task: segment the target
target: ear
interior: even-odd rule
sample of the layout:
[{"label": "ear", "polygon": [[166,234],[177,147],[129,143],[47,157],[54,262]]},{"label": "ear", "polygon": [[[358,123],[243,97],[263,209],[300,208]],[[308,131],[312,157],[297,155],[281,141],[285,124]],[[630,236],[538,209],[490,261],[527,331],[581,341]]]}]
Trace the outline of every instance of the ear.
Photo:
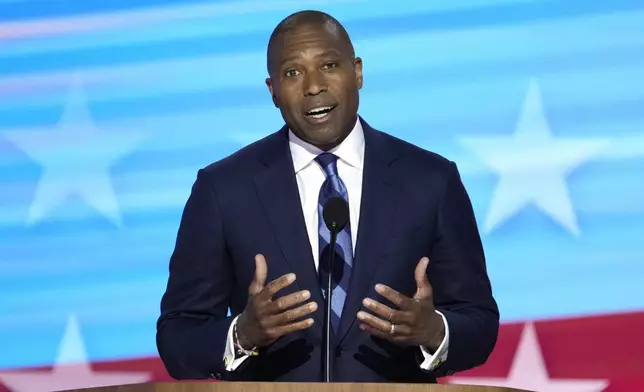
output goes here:
[{"label": "ear", "polygon": [[276,95],[274,91],[271,78],[270,77],[265,79],[265,81],[271,95],[273,103],[274,103],[275,107],[279,108],[279,106]]},{"label": "ear", "polygon": [[362,88],[363,82],[363,65],[362,60],[359,56],[354,59],[354,71],[356,79],[356,83],[359,89]]}]

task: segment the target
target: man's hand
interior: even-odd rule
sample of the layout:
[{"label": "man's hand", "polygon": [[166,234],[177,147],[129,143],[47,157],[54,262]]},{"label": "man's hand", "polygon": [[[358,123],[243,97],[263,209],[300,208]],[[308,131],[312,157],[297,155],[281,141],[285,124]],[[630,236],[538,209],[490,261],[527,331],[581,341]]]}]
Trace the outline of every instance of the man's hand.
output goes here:
[{"label": "man's hand", "polygon": [[417,290],[413,298],[407,297],[389,287],[380,284],[376,285],[376,291],[397,306],[399,310],[393,309],[370,298],[365,298],[363,302],[364,306],[375,313],[375,316],[363,311],[358,312],[357,316],[360,321],[360,329],[373,335],[396,342],[416,346],[425,346],[432,352],[437,350],[445,336],[444,324],[440,315],[435,312],[432,288],[426,276],[426,270],[429,262],[428,258],[423,257],[418,264],[415,271],[415,279],[417,283]]},{"label": "man's hand", "polygon": [[265,285],[267,277],[267,266],[264,256],[260,254],[255,257],[256,267],[254,278],[249,287],[249,297],[247,305],[237,321],[237,327],[240,343],[245,349],[264,346],[270,344],[282,336],[292,332],[310,327],[313,323],[313,318],[297,321],[298,319],[315,311],[318,307],[314,301],[292,309],[292,307],[310,298],[310,292],[305,290],[275,299],[273,298],[277,292],[293,283],[296,278],[294,274],[284,275]]}]

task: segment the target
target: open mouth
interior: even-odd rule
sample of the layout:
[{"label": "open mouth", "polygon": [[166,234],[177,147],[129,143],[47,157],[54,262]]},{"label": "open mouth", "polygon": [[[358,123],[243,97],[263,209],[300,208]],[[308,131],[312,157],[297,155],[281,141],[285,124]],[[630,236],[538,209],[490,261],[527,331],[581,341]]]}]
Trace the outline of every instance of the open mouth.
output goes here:
[{"label": "open mouth", "polygon": [[321,119],[325,117],[337,107],[337,105],[333,105],[331,106],[323,106],[312,109],[305,114],[309,117],[311,117],[317,119]]}]

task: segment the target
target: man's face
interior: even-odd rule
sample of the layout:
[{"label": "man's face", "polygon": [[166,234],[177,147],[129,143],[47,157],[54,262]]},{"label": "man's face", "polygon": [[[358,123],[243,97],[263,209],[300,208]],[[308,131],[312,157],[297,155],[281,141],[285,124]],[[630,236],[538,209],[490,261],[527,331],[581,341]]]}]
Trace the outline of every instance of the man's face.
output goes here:
[{"label": "man's face", "polygon": [[359,90],[362,86],[362,63],[359,58],[353,59],[349,44],[330,28],[322,25],[303,25],[295,30],[285,33],[282,40],[274,48],[270,70],[271,77],[266,80],[275,104],[280,110],[284,119],[295,135],[305,141],[325,150],[329,149],[340,143],[351,131],[355,125],[359,101]]}]

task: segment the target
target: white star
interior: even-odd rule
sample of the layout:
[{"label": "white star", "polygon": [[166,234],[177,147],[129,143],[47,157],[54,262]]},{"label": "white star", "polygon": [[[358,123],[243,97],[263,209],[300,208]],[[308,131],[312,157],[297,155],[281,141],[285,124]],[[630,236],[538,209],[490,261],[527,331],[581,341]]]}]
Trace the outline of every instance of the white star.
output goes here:
[{"label": "white star", "polygon": [[602,392],[609,384],[607,380],[550,379],[542,355],[533,323],[527,323],[524,328],[514,360],[507,378],[454,377],[448,381],[455,384],[484,385],[522,389],[541,392]]},{"label": "white star", "polygon": [[140,383],[150,381],[150,374],[138,372],[94,372],[87,360],[85,349],[79,330],[76,318],[72,316],[68,321],[63,339],[60,344],[59,351],[54,367],[51,371],[24,371],[4,372],[0,373],[0,381],[14,392],[37,392],[54,391]]},{"label": "white star", "polygon": [[133,133],[98,131],[87,106],[87,101],[78,77],[73,84],[63,113],[56,129],[7,133],[8,138],[34,160],[42,165],[43,173],[36,190],[27,218],[27,224],[31,225],[38,222],[70,196],[76,195],[100,212],[116,225],[120,226],[122,221],[118,203],[110,180],[109,169],[114,162],[132,150],[142,139],[142,135]]},{"label": "white star", "polygon": [[564,178],[573,170],[601,152],[609,143],[608,139],[586,138],[553,138],[549,125],[543,111],[539,85],[532,79],[515,133],[512,137],[479,137],[461,138],[461,142],[476,155],[492,170],[498,174],[500,178],[493,195],[490,208],[487,215],[484,230],[489,232],[528,205],[532,203],[574,235],[578,236],[580,232]]}]

